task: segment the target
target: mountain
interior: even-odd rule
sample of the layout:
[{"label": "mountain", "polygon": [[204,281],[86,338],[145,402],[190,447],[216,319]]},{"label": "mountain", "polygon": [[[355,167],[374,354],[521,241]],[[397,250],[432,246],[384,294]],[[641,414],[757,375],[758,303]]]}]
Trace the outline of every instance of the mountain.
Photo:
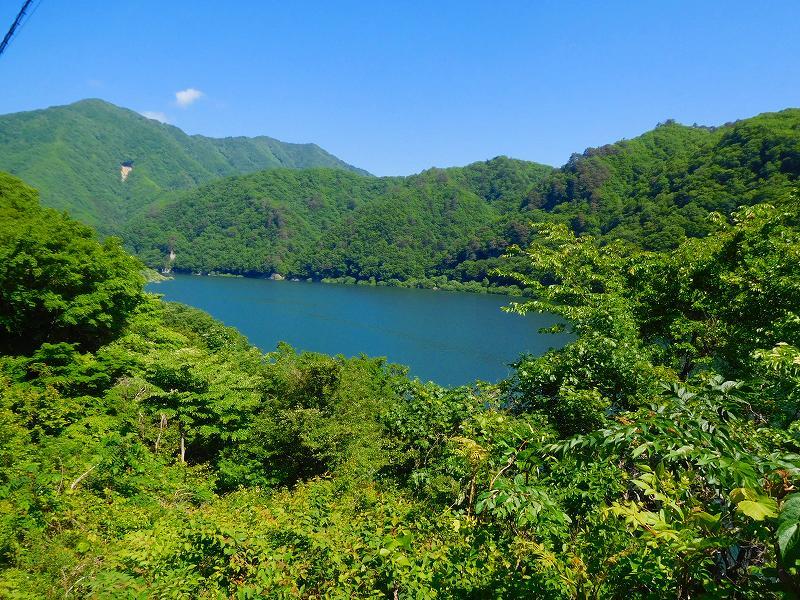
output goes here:
[{"label": "mountain", "polygon": [[781,201],[797,189],[800,175],[800,108],[760,115],[718,127],[684,126],[669,120],[637,138],[586,150],[583,154],[573,155],[566,165],[541,182],[529,193],[524,206],[538,215],[543,212],[568,218],[577,232],[626,239],[653,251],[675,248],[684,237],[702,237],[711,231],[707,213],[714,211],[728,215],[738,206]]},{"label": "mountain", "polygon": [[298,277],[352,277],[377,280],[426,278],[441,274],[446,265],[458,260],[463,250],[490,238],[496,240],[498,252],[506,247],[507,216],[516,214],[523,194],[554,169],[540,164],[500,157],[486,162],[453,169],[431,169],[415,176],[374,178],[326,168],[297,171],[281,169],[222,179],[173,196],[170,201],[150,206],[123,231],[128,246],[153,266],[163,266],[166,256],[175,251],[175,269],[197,271],[221,271],[248,274],[277,272]]},{"label": "mountain", "polygon": [[296,277],[416,280],[443,276],[460,281],[488,281],[508,245],[531,242],[534,222],[564,222],[576,232],[600,236],[603,240],[624,239],[646,250],[674,249],[685,237],[703,237],[712,231],[711,211],[729,215],[736,207],[762,202],[779,203],[797,189],[800,175],[800,109],[787,109],[716,127],[686,126],[669,121],[640,136],[576,154],[560,169],[502,157],[460,168],[432,169],[410,177],[368,178],[352,173],[319,169],[298,172],[275,170],[224,179],[163,199],[137,216],[124,231],[128,245],[152,266],[162,266],[174,250],[176,269],[257,274],[276,272]]},{"label": "mountain", "polygon": [[267,137],[218,139],[187,135],[180,130],[99,100],[88,100],[65,106],[0,117],[0,166],[40,189],[44,204],[63,210],[106,233],[122,234],[127,246],[153,267],[164,267],[174,251],[173,268],[186,271],[215,271],[256,275],[277,272],[287,276],[409,282],[445,277],[450,280],[488,282],[508,246],[530,243],[538,222],[564,222],[578,233],[595,235],[606,241],[620,238],[648,251],[673,249],[687,237],[702,237],[713,231],[712,211],[728,215],[741,205],[781,202],[797,189],[800,175],[800,109],[789,109],[715,127],[685,126],[670,120],[635,138],[584,150],[558,169],[503,157],[458,168],[432,169],[407,177],[372,177],[314,146],[287,144]]},{"label": "mountain", "polygon": [[196,135],[188,135],[176,127],[147,118],[133,111],[96,99],[90,99],[63,106],[0,116],[0,169],[14,174],[39,190],[43,204],[68,211],[72,216],[97,227],[104,232],[114,231],[132,212],[157,198],[165,191],[189,188],[220,177],[278,167],[291,168],[327,167],[366,174],[313,144],[290,144],[267,137],[235,137],[219,139]]}]

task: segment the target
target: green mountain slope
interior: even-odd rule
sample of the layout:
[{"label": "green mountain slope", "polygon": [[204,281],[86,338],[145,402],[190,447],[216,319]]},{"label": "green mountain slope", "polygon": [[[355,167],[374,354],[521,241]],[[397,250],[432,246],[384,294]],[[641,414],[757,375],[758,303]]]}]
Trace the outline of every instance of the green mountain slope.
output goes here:
[{"label": "green mountain slope", "polygon": [[568,218],[576,231],[627,239],[653,250],[674,248],[685,236],[700,237],[709,233],[708,213],[715,210],[727,215],[738,206],[762,202],[777,202],[796,189],[800,170],[800,109],[789,109],[776,113],[768,113],[716,128],[688,127],[669,121],[637,138],[587,150],[581,155],[574,155],[567,164],[530,192],[525,206]]},{"label": "green mountain slope", "polygon": [[189,192],[178,193],[162,206],[150,206],[144,216],[134,219],[124,232],[125,242],[150,264],[161,266],[170,248],[176,252],[176,268],[203,271],[221,270],[239,273],[269,273],[277,270],[285,273],[284,261],[297,260],[297,254],[309,251],[320,242],[322,234],[356,208],[358,202],[365,202],[381,194],[386,188],[386,180],[330,169],[312,169],[299,171],[276,169],[214,181]]},{"label": "green mountain slope", "polygon": [[577,232],[598,235],[606,242],[620,237],[648,250],[674,249],[685,237],[703,237],[713,229],[709,215],[713,210],[728,215],[737,207],[762,202],[781,202],[797,188],[800,175],[800,109],[789,109],[714,128],[665,123],[638,137],[576,154],[560,169],[502,157],[460,168],[429,170],[411,177],[365,178],[354,174],[322,170],[294,173],[283,170],[225,179],[164,199],[148,208],[125,229],[125,241],[152,266],[163,266],[171,248],[176,254],[174,267],[181,270],[220,271],[250,274],[278,272],[297,277],[413,280],[443,276],[461,281],[490,279],[499,257],[510,244],[528,244],[532,238],[532,222],[564,222]]},{"label": "green mountain slope", "polygon": [[150,264],[161,267],[170,251],[174,249],[176,270],[222,271],[250,274],[278,272],[292,276],[376,278],[380,280],[430,277],[441,273],[445,264],[454,260],[465,247],[493,235],[509,212],[516,213],[522,194],[553,169],[549,167],[503,157],[457,169],[433,169],[411,177],[374,178],[325,168],[302,171],[274,170],[220,180],[183,193],[162,204],[151,206],[123,231],[127,244]]},{"label": "green mountain slope", "polygon": [[[539,164],[499,157],[489,161],[452,169],[432,169],[415,176],[392,181],[385,194],[359,206],[351,217],[337,224],[320,248],[316,248],[302,265],[301,272],[316,277],[354,277],[358,279],[401,280],[429,278],[444,275],[455,276],[453,269],[464,261],[476,258],[475,250],[485,250],[481,257],[497,257],[512,243],[520,242],[515,232],[526,228],[518,207],[526,190],[551,173],[553,169]],[[482,278],[474,276],[462,271],[456,278],[460,280]]]},{"label": "green mountain slope", "polygon": [[[104,232],[112,231],[138,208],[152,201],[165,191],[192,187],[219,177],[277,167],[295,168],[328,167],[364,173],[312,144],[290,144],[266,137],[216,139],[197,135],[191,136],[178,129],[100,100],[84,100],[70,105],[0,116],[0,168],[18,176],[40,190],[43,204],[68,211],[74,217],[99,227]],[[124,182],[121,175],[121,165],[130,162],[133,168]]]}]

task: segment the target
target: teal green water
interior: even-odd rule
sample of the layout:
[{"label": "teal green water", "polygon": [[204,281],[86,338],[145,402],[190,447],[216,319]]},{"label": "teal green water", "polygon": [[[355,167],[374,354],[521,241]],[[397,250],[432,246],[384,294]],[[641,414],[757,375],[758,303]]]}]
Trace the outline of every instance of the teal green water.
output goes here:
[{"label": "teal green water", "polygon": [[178,275],[173,280],[148,285],[148,290],[165,295],[165,299],[180,302],[200,308],[226,324],[237,328],[255,345],[265,351],[273,350],[279,341],[285,341],[297,349],[330,354],[384,356],[391,362],[408,365],[412,375],[444,385],[461,385],[475,380],[496,381],[508,375],[509,365],[523,352],[541,354],[551,347],[560,347],[571,338],[566,334],[542,334],[537,331],[559,321],[554,315],[512,315],[499,310],[510,300],[503,296],[427,290],[233,278]]}]

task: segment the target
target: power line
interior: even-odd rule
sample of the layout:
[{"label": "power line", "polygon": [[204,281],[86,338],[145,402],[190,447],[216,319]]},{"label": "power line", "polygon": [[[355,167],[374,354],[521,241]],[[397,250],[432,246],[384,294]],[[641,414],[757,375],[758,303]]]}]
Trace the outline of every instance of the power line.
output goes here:
[{"label": "power line", "polygon": [[17,29],[15,33],[15,37],[20,35],[26,28],[31,20],[40,8],[42,4],[43,0],[33,0],[32,8],[28,10],[25,17]]},{"label": "power line", "polygon": [[0,55],[2,55],[12,38],[15,32],[21,23],[27,10],[33,2],[33,0],[25,0],[23,5],[5,36],[0,44]]}]

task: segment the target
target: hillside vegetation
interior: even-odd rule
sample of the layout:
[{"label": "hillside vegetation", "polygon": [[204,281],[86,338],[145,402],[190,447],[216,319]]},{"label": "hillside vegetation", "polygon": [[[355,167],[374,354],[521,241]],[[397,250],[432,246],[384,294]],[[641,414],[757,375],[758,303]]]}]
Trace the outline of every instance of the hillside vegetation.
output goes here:
[{"label": "hillside vegetation", "polygon": [[280,170],[224,179],[173,196],[147,208],[123,231],[126,243],[152,267],[164,267],[171,249],[176,253],[174,268],[187,271],[218,271],[253,275],[275,273],[298,277],[418,282],[466,281],[508,283],[507,279],[493,274],[508,246],[532,242],[531,223],[566,223],[575,233],[595,235],[605,243],[620,238],[646,250],[672,250],[687,238],[701,238],[713,230],[709,215],[715,211],[727,216],[739,207],[785,199],[800,178],[800,110],[789,109],[714,128],[665,123],[639,137],[584,151],[559,169],[502,157],[460,168],[432,169],[410,177],[373,178],[321,169],[296,174]]},{"label": "hillside vegetation", "polygon": [[715,128],[685,126],[669,121],[637,138],[587,150],[581,155],[574,155],[566,165],[530,192],[525,206],[570,218],[576,232],[630,240],[648,249],[673,249],[685,236],[702,237],[710,230],[706,216],[713,211],[728,215],[739,206],[780,200],[796,189],[800,171],[800,109],[789,109],[776,113],[768,113]]},{"label": "hillside vegetation", "polygon": [[383,280],[433,276],[441,272],[447,262],[456,262],[460,253],[481,236],[489,238],[497,231],[498,249],[505,248],[502,232],[510,227],[502,221],[509,203],[514,204],[530,185],[552,169],[541,165],[501,158],[459,169],[432,170],[407,178],[377,178],[324,169],[301,171],[276,170],[220,180],[183,194],[163,207],[152,207],[123,231],[126,243],[151,266],[163,266],[170,249],[176,251],[175,269],[198,271],[218,271],[251,274],[279,272],[290,276],[327,277],[353,276]]},{"label": "hillside vegetation", "polygon": [[[43,204],[60,209],[105,233],[121,234],[127,247],[153,268],[169,267],[188,272],[223,272],[258,276],[276,273],[291,277],[434,286],[504,286],[512,282],[495,271],[508,247],[533,241],[531,223],[563,223],[579,234],[591,234],[606,243],[619,238],[651,251],[675,249],[686,238],[700,238],[711,232],[709,213],[729,215],[739,207],[784,199],[797,184],[800,173],[800,109],[789,109],[715,127],[685,126],[669,121],[640,136],[577,153],[560,169],[503,157],[458,168],[432,169],[414,176],[374,178],[312,145],[286,144],[266,137],[217,139],[183,134],[181,130],[98,100],[88,100],[65,106],[0,117],[0,166],[41,189]],[[119,171],[123,162],[134,166],[124,182]]]},{"label": "hillside vegetation", "polygon": [[[535,225],[503,276],[533,289],[534,297],[513,309],[558,311],[577,335],[573,343],[539,357],[523,356],[507,381],[449,389],[408,379],[405,369],[374,359],[298,354],[284,344],[264,355],[237,333],[196,310],[162,301],[142,290],[141,264],[124,254],[114,239],[98,243],[87,228],[38,205],[35,192],[15,178],[0,174],[0,594],[10,598],[599,598],[794,597],[800,589],[800,202],[777,187],[794,176],[792,158],[781,151],[761,181],[771,189],[747,188],[752,164],[741,175],[744,208],[704,223],[705,239],[680,239],[673,250],[646,251],[622,240],[576,234],[563,222]],[[263,173],[214,184],[187,200],[218,209],[196,225],[195,245],[222,214],[232,220],[242,213],[216,204],[218,186],[231,185],[229,196],[275,232],[275,249],[297,240],[277,224],[278,194],[287,204],[284,223],[323,233],[303,220],[312,212],[346,228],[348,219],[387,224],[382,236],[419,235],[427,226],[409,222],[413,215],[440,216],[446,237],[429,226],[424,248],[443,252],[475,226],[499,227],[524,188],[547,189],[548,174],[537,168],[501,189],[479,175],[501,167],[523,172],[527,165],[503,162],[388,181],[329,171]],[[242,252],[248,233],[227,226],[213,239],[222,258]],[[376,220],[393,206],[400,220]],[[263,206],[251,200],[269,189]],[[399,254],[397,270],[413,255]],[[733,159],[722,170],[739,172]]]},{"label": "hillside vegetation", "polygon": [[[289,144],[264,136],[252,138],[238,137],[219,139],[187,134],[175,127],[146,118],[134,112],[100,100],[84,100],[69,105],[0,116],[0,168],[22,178],[40,190],[44,205],[68,211],[72,216],[105,232],[113,232],[137,209],[154,200],[165,191],[188,188],[219,177],[277,167],[304,168],[325,166],[363,173],[313,144]],[[121,164],[132,162],[133,170],[123,183],[120,173]]]}]

